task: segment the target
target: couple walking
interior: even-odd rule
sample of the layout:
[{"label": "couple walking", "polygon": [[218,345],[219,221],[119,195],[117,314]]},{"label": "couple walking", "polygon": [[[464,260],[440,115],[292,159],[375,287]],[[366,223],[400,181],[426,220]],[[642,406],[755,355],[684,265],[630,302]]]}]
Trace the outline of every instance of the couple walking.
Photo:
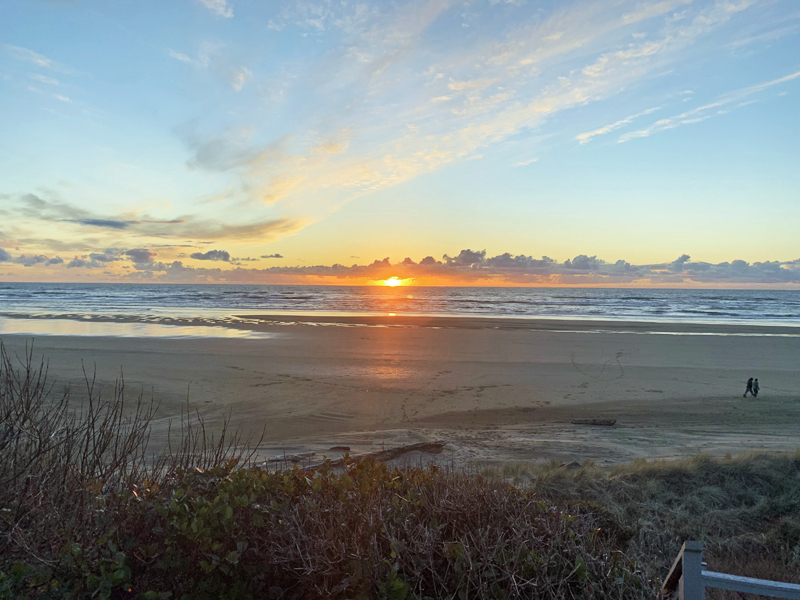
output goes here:
[{"label": "couple walking", "polygon": [[748,380],[746,386],[746,390],[743,396],[745,398],[749,392],[753,397],[757,397],[759,392],[759,386],[758,379],[750,378]]}]

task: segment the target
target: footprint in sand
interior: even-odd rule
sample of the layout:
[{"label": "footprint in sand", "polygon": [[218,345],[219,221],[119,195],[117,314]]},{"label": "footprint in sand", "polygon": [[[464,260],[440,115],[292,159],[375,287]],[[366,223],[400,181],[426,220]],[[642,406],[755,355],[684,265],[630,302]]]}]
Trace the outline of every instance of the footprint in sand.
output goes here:
[{"label": "footprint in sand", "polygon": [[[407,409],[407,404],[412,397],[419,394],[429,387],[439,378],[444,375],[450,374],[453,372],[449,370],[443,370],[445,371],[440,371],[433,375],[428,382],[412,392],[404,398],[401,404],[401,422],[406,422],[414,418],[420,412],[418,407],[413,414],[409,417]],[[389,417],[385,417],[382,422],[386,422]]]}]

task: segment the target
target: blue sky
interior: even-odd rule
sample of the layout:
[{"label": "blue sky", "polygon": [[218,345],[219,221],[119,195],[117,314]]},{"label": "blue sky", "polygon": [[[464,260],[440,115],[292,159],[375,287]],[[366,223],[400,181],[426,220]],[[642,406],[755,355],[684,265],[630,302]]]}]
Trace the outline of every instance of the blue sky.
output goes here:
[{"label": "blue sky", "polygon": [[[479,0],[402,2],[193,0],[111,3],[88,0],[4,2],[0,14],[0,275],[7,280],[326,281],[361,283],[392,276],[428,283],[597,284],[620,285],[795,285],[800,283],[800,110],[800,7],[792,0],[694,0],[557,2]],[[504,270],[488,259],[507,255],[521,259]]]}]

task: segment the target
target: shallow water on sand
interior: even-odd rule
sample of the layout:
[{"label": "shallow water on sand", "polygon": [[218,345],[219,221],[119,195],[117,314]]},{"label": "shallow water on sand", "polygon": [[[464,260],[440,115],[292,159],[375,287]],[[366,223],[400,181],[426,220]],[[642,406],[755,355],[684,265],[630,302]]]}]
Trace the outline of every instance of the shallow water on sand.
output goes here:
[{"label": "shallow water on sand", "polygon": [[263,332],[215,326],[168,325],[156,323],[75,320],[69,319],[20,319],[0,317],[0,334],[35,336],[51,335],[64,336],[99,337],[176,338],[191,338],[195,337],[214,338],[264,339],[277,336],[273,333]]}]

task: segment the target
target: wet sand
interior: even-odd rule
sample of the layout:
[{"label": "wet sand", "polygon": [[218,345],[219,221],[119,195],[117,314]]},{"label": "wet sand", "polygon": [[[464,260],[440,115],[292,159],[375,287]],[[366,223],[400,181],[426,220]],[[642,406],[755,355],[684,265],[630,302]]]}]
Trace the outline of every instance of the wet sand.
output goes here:
[{"label": "wet sand", "polygon": [[[170,418],[174,421],[187,401],[216,426],[227,413],[251,435],[266,429],[261,451],[265,455],[313,450],[321,453],[334,444],[350,446],[355,452],[432,439],[448,439],[446,458],[456,460],[548,459],[609,462],[685,456],[704,451],[720,455],[752,449],[793,450],[800,448],[800,330],[789,327],[441,317],[367,317],[243,315],[230,319],[160,319],[161,324],[201,327],[213,326],[258,333],[262,338],[195,337],[180,339],[143,337],[37,336],[34,353],[49,358],[51,378],[78,385],[81,365],[96,366],[98,379],[108,390],[122,369],[129,394],[143,389],[160,403],[154,439],[159,444]],[[572,426],[571,418],[617,418],[615,427]],[[762,391],[758,399],[741,398],[747,377],[758,376]],[[29,336],[0,334],[9,351],[20,352]]]}]

